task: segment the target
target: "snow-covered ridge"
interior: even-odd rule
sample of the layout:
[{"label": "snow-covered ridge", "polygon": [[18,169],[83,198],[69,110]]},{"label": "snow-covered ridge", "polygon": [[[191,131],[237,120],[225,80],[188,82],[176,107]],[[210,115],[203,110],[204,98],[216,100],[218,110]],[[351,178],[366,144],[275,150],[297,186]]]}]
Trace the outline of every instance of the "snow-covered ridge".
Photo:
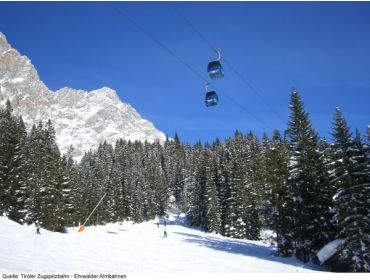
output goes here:
[{"label": "snow-covered ridge", "polygon": [[121,102],[116,92],[112,89],[106,87],[88,92],[83,90],[78,90],[65,87],[55,92],[51,91],[40,79],[36,70],[29,59],[10,46],[6,39],[5,35],[0,32],[0,106],[4,104],[8,98],[11,102],[15,113],[23,116],[27,128],[29,129],[40,121],[51,119],[55,127],[58,145],[62,153],[66,152],[72,144],[75,149],[74,154],[75,159],[81,158],[84,152],[98,147],[99,143],[106,141],[113,144],[120,138],[133,141],[135,140],[153,142],[157,140],[163,142],[167,137],[149,121],[142,118],[134,108],[128,104]]}]

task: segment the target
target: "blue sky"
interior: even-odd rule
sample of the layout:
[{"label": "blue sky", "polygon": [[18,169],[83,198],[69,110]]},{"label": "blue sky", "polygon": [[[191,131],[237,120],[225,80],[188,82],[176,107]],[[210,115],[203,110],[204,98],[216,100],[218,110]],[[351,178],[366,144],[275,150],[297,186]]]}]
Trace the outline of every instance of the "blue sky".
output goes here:
[{"label": "blue sky", "polygon": [[183,141],[193,143],[198,140],[213,141],[217,136],[221,139],[232,136],[236,128],[246,133],[250,130],[260,137],[264,131],[270,136],[273,129],[285,130],[288,122],[290,92],[293,86],[300,92],[315,128],[321,136],[331,139],[330,133],[334,109],[339,105],[352,129],[357,128],[364,134],[370,122],[370,2],[173,2],[113,2],[114,6],[134,20],[149,34],[207,79],[206,66],[216,55],[174,9],[173,5],[216,47],[221,48],[223,56],[265,100],[264,101],[224,63],[225,76],[222,80],[211,81],[219,91],[220,105],[209,108],[204,106],[205,82],[104,2],[0,2],[0,31],[6,35],[10,44],[32,60],[41,78],[50,89],[55,90],[66,86],[78,89],[91,90],[106,86],[115,89],[123,102],[130,103],[141,115],[154,123],[156,127],[172,137],[177,130]]}]

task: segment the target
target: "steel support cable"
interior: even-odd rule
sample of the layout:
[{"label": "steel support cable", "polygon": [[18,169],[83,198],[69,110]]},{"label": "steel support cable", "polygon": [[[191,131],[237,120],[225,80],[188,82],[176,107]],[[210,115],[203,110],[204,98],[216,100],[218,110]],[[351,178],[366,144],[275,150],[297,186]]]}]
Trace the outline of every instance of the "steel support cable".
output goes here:
[{"label": "steel support cable", "polygon": [[[149,38],[155,43],[167,52],[187,68],[195,75],[199,78],[204,82],[208,82],[207,78],[206,78],[185,61],[179,57],[176,53],[169,48],[153,36],[146,30],[129,16],[117,7],[111,3],[107,2],[104,3],[114,10],[119,15],[123,17],[129,21],[132,25],[144,34]],[[274,129],[270,126],[268,124],[251,113],[242,105],[229,96],[226,92],[218,88],[211,83],[208,83],[214,88],[221,93],[241,109],[256,120],[268,128],[273,130]]]},{"label": "steel support cable", "polygon": [[166,46],[153,36],[140,25],[125,13],[112,4],[108,2],[109,3],[105,3],[112,8],[121,16],[125,18],[135,27],[143,33],[158,45],[174,57],[181,63],[184,65],[192,72],[197,76],[204,81],[206,81],[206,79],[189,65],[188,63],[176,55],[171,49]]},{"label": "steel support cable", "polygon": [[[270,110],[272,112],[283,122],[285,123],[285,121],[283,117],[272,108],[272,107],[262,95],[258,92],[256,88],[251,85],[240,73],[240,72],[236,70],[236,69],[228,60],[223,57],[223,59],[222,59],[229,67],[234,73],[234,74],[238,76],[245,85],[251,89],[254,94],[260,98],[263,102]],[[173,8],[179,16],[180,17],[184,20],[203,41],[209,48],[216,52],[217,52],[217,48],[215,48],[211,42],[202,34],[186,16],[174,5],[176,4],[171,4]]]},{"label": "steel support cable", "polygon": [[220,93],[227,98],[233,103],[245,112],[256,120],[261,123],[266,127],[272,130],[274,130],[275,129],[270,126],[264,121],[257,117],[251,113],[242,105],[235,100],[227,94],[226,95],[225,91],[224,91],[217,87],[212,84],[211,84],[214,89],[218,92]]}]

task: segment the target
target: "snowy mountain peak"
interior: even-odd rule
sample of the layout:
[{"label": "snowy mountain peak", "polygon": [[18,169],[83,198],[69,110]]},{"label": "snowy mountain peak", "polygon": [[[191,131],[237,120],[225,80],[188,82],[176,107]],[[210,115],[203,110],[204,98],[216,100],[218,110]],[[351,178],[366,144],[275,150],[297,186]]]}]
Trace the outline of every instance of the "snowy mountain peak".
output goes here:
[{"label": "snowy mountain peak", "polygon": [[10,49],[11,47],[8,43],[6,37],[3,33],[0,32],[0,54],[1,54],[6,51]]},{"label": "snowy mountain peak", "polygon": [[90,94],[96,96],[96,98],[99,98],[105,100],[109,100],[115,103],[116,103],[120,102],[119,98],[115,90],[111,89],[107,87],[103,87],[101,88],[90,92]]},{"label": "snowy mountain peak", "polygon": [[104,87],[89,92],[65,87],[55,92],[51,91],[40,79],[36,70],[28,58],[23,56],[8,43],[4,34],[0,33],[0,105],[4,105],[8,98],[11,102],[15,113],[23,116],[26,126],[29,130],[33,124],[50,119],[55,127],[58,145],[62,153],[67,152],[70,146],[74,146],[74,156],[77,160],[81,158],[84,152],[98,147],[99,143],[105,142],[113,144],[120,138],[133,141],[135,140],[152,142],[157,141],[164,142],[166,137],[162,132],[155,128],[152,123],[142,118],[134,108],[128,104],[121,102],[115,90],[108,87]]}]

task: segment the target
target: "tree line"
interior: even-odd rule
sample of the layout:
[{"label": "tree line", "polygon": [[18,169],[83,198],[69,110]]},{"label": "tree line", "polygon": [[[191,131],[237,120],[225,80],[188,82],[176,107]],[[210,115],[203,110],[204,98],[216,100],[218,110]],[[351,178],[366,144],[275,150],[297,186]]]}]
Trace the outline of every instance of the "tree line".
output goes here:
[{"label": "tree line", "polygon": [[331,143],[319,137],[312,125],[310,118],[297,91],[292,90],[290,107],[291,112],[287,130],[282,134],[275,130],[270,138],[264,135],[260,141],[252,132],[245,134],[238,131],[222,143],[218,138],[212,143],[197,143],[193,145],[181,142],[178,135],[162,144],[119,140],[113,146],[104,142],[94,151],[87,152],[78,164],[72,159],[73,147],[63,156],[59,151],[55,137],[55,131],[51,122],[36,124],[27,134],[22,118],[13,115],[10,101],[0,112],[0,210],[17,222],[31,224],[39,220],[46,229],[63,232],[66,227],[82,223],[104,194],[107,194],[95,217],[89,220],[87,224],[114,222],[129,220],[139,223],[167,213],[170,207],[176,204],[187,216],[192,225],[201,226],[204,230],[235,238],[259,240],[261,229],[268,228],[276,231],[277,254],[286,257],[295,256],[305,262],[314,260],[317,252],[327,243],[338,238],[346,240],[339,256],[351,271],[370,271],[370,164],[369,133],[365,138],[357,131],[352,134],[340,109],[336,108],[333,119]]}]

